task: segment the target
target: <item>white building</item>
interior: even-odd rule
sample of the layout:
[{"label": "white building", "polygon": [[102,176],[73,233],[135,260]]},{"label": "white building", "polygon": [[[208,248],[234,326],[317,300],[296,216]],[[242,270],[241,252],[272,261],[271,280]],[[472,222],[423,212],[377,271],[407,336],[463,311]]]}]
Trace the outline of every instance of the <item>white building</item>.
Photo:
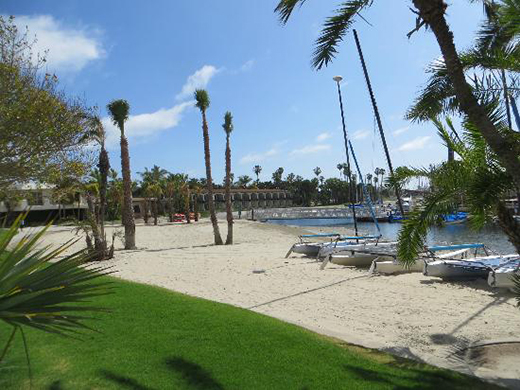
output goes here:
[{"label": "white building", "polygon": [[62,197],[61,202],[57,199],[55,187],[47,185],[38,185],[34,183],[28,183],[21,185],[16,185],[13,191],[16,195],[12,201],[0,201],[0,217],[4,217],[8,215],[14,218],[20,213],[29,211],[27,218],[27,222],[43,222],[67,216],[73,216],[82,220],[88,207],[84,197],[80,193],[72,194]]}]

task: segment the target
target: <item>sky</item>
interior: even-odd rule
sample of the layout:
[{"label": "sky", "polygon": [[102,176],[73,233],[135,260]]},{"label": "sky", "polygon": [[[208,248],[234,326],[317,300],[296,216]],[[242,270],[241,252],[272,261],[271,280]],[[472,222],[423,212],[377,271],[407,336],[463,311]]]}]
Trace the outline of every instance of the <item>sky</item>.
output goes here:
[{"label": "sky", "polygon": [[[108,144],[112,168],[120,171],[118,132],[109,119],[105,107],[113,99],[125,98],[131,105],[131,116],[126,127],[130,145],[131,166],[134,177],[146,167],[157,165],[172,172],[182,172],[194,177],[203,177],[205,173],[200,112],[193,106],[193,93],[196,88],[206,88],[211,100],[208,116],[214,182],[220,182],[224,175],[225,134],[222,127],[225,111],[231,111],[234,118],[234,130],[231,137],[233,171],[236,177],[243,175],[254,177],[253,165],[262,165],[261,180],[269,180],[277,167],[309,178],[314,176],[313,168],[319,165],[325,177],[338,176],[337,164],[346,161],[336,86],[332,76],[341,75],[347,130],[354,146],[363,174],[373,172],[377,166],[388,170],[352,33],[346,36],[333,63],[318,72],[310,66],[313,45],[325,18],[340,1],[308,1],[293,16],[286,26],[282,26],[273,12],[278,0],[113,0],[109,1],[97,0],[4,0],[0,6],[0,15],[14,15],[19,26],[29,28],[29,35],[37,37],[36,51],[47,51],[47,70],[56,74],[65,93],[83,98],[88,105],[97,106],[108,133]],[[433,34],[423,30],[408,39],[406,35],[415,25],[415,16],[410,10],[411,0],[380,1],[363,15],[370,24],[358,19],[356,23],[394,165],[426,166],[444,160],[448,154],[431,124],[417,125],[402,118],[427,78],[426,66],[441,55]],[[482,16],[482,7],[462,0],[451,0],[447,16],[458,50],[470,47]]]}]

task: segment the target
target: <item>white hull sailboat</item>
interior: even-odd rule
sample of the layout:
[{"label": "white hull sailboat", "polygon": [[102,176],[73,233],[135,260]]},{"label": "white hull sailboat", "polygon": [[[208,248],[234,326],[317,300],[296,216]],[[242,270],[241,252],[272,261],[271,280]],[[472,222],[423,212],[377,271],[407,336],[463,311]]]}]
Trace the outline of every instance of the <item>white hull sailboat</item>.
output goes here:
[{"label": "white hull sailboat", "polygon": [[515,256],[498,267],[490,271],[488,277],[488,284],[492,287],[509,289],[511,290],[515,288],[514,276],[516,275],[520,277],[520,257]]},{"label": "white hull sailboat", "polygon": [[[338,249],[373,241],[379,238],[379,236],[364,236],[360,237],[354,236],[342,236],[338,234],[332,233],[330,234],[309,234],[300,236],[300,241],[292,246],[285,257],[289,257],[291,253],[295,253],[314,258],[319,257],[320,251],[324,248],[338,248]],[[331,241],[327,242],[305,242],[304,239],[313,238],[313,237],[320,238],[331,238]]]},{"label": "white hull sailboat", "polygon": [[513,258],[519,255],[509,255],[505,256],[497,255],[491,255],[493,256],[477,257],[467,260],[439,260],[426,263],[424,270],[424,275],[438,277],[445,279],[476,278],[488,278],[490,272],[494,269],[498,269]]},{"label": "white hull sailboat", "polygon": [[[413,272],[424,272],[425,263],[429,261],[428,257],[416,260],[413,264],[405,266],[395,258],[384,261],[374,260],[370,268],[369,273],[375,273],[389,275]],[[430,257],[430,261],[434,259],[460,259],[470,257],[470,250],[483,247],[483,244],[466,244],[464,245],[458,245],[429,247],[427,252],[430,252],[431,256],[435,253],[442,251],[445,252],[434,257]]]}]

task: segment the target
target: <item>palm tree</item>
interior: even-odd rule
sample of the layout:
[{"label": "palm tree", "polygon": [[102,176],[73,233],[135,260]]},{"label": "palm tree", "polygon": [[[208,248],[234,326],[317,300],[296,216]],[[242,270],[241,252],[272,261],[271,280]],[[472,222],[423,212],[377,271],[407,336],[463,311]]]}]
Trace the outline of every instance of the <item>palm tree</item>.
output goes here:
[{"label": "palm tree", "polygon": [[343,163],[339,163],[338,165],[337,163],[337,169],[339,170],[340,176],[340,180],[342,177],[343,167]]},{"label": "palm tree", "polygon": [[110,166],[109,157],[105,146],[106,134],[99,116],[94,116],[92,119],[93,132],[92,137],[100,146],[100,150],[97,167],[100,170],[95,172],[96,176],[95,180],[98,185],[99,203],[99,207],[96,211],[93,207],[89,207],[90,211],[95,213],[95,217],[91,219],[92,229],[92,233],[94,237],[94,248],[97,260],[104,260],[113,256],[113,244],[109,253],[108,249],[104,226],[107,202],[108,177],[110,170]]},{"label": "palm tree", "polygon": [[247,175],[241,175],[243,176],[239,176],[237,183],[238,186],[243,188],[247,188],[248,184],[252,181],[252,178]]},{"label": "palm tree", "polygon": [[226,169],[225,188],[225,196],[226,208],[228,227],[228,231],[226,241],[226,245],[233,244],[233,215],[232,210],[231,195],[230,191],[231,187],[231,161],[230,138],[231,133],[233,130],[232,116],[231,112],[226,112],[224,120],[223,128],[226,134],[226,150],[225,154],[226,164],[225,171]]},{"label": "palm tree", "polygon": [[214,240],[216,245],[223,245],[223,242],[220,233],[215,210],[215,206],[213,196],[213,186],[211,170],[209,130],[206,118],[206,112],[210,104],[210,100],[207,91],[199,89],[195,91],[196,108],[197,106],[201,112],[202,118],[202,124],[204,147],[207,187],[209,211],[214,233]]},{"label": "palm tree", "polygon": [[157,225],[159,210],[159,201],[165,192],[166,175],[168,175],[168,171],[155,165],[150,170],[145,167],[145,172],[139,172],[142,178],[142,183],[143,195],[145,198],[145,213],[144,215],[145,223],[147,223],[148,201],[151,200],[152,208],[152,214],[154,218],[154,225]]},{"label": "palm tree", "polygon": [[129,116],[129,110],[130,106],[126,100],[120,99],[111,101],[107,106],[113,122],[119,129],[121,133],[120,143],[121,149],[121,159],[123,182],[123,196],[122,219],[125,231],[125,249],[135,249],[135,226],[132,199],[132,183],[130,165],[130,161],[128,141],[125,135],[124,127],[125,123]]},{"label": "palm tree", "polygon": [[195,184],[194,186],[193,184],[193,194],[194,192],[193,202],[194,218],[195,222],[198,222],[198,212],[199,198],[202,192],[202,189],[200,185],[199,184]]},{"label": "palm tree", "polygon": [[317,178],[318,177],[319,177],[322,172],[322,171],[320,167],[317,167],[313,169],[313,171]]},{"label": "palm tree", "polygon": [[[453,86],[454,93],[461,110],[476,127],[490,147],[499,159],[503,167],[511,176],[516,185],[520,188],[520,159],[518,159],[518,142],[511,129],[500,129],[494,124],[484,106],[478,101],[466,79],[462,62],[455,47],[453,34],[448,25],[445,16],[448,6],[444,0],[412,0],[414,7],[413,11],[417,19],[416,28],[408,35],[410,36],[424,26],[428,27],[434,34],[444,59],[446,71]],[[323,30],[317,40],[312,62],[314,68],[319,69],[329,64],[334,58],[337,53],[337,49],[357,16],[361,16],[362,11],[374,4],[374,0],[349,0],[343,2],[330,18],[326,20]],[[518,9],[513,1],[503,1],[505,5],[512,4],[507,9],[502,11],[502,17],[498,19],[507,28],[509,33],[516,39],[520,34],[518,19]],[[296,6],[304,4],[305,0],[280,0],[275,10],[278,14],[282,23],[287,23]]]},{"label": "palm tree", "polygon": [[[441,215],[456,211],[463,198],[465,206],[470,208],[470,223],[473,228],[480,229],[488,222],[496,217],[500,226],[518,252],[520,252],[520,222],[516,221],[504,204],[504,199],[515,187],[510,175],[503,168],[499,159],[485,142],[482,135],[472,123],[465,123],[464,135],[461,140],[453,139],[442,123],[435,120],[434,122],[443,140],[460,156],[460,160],[448,161],[432,168],[417,169],[401,167],[396,177],[390,178],[402,184],[413,178],[424,177],[428,179],[432,186],[431,192],[425,197],[422,205],[411,213],[408,220],[404,223],[399,235],[398,256],[404,263],[409,264],[414,262],[425,241],[426,235],[430,227],[439,222]],[[504,127],[501,116],[495,116],[496,125]],[[490,113],[490,117],[495,117]]]},{"label": "palm tree", "polygon": [[259,165],[255,165],[253,168],[253,171],[257,178],[257,186],[259,183],[259,174],[261,173],[262,169],[263,168]]},{"label": "palm tree", "polygon": [[272,177],[274,184],[276,188],[280,188],[280,186],[282,182],[282,178],[284,170],[284,168],[283,167],[279,167],[272,175]]}]

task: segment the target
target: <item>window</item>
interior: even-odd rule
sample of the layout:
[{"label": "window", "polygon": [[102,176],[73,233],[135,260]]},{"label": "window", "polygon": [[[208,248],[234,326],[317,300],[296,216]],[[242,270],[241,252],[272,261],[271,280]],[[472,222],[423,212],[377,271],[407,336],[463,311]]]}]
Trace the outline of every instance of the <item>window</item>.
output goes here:
[{"label": "window", "polygon": [[28,196],[27,200],[29,205],[43,205],[43,195],[41,191],[36,191],[38,192],[32,192],[28,194]]}]

